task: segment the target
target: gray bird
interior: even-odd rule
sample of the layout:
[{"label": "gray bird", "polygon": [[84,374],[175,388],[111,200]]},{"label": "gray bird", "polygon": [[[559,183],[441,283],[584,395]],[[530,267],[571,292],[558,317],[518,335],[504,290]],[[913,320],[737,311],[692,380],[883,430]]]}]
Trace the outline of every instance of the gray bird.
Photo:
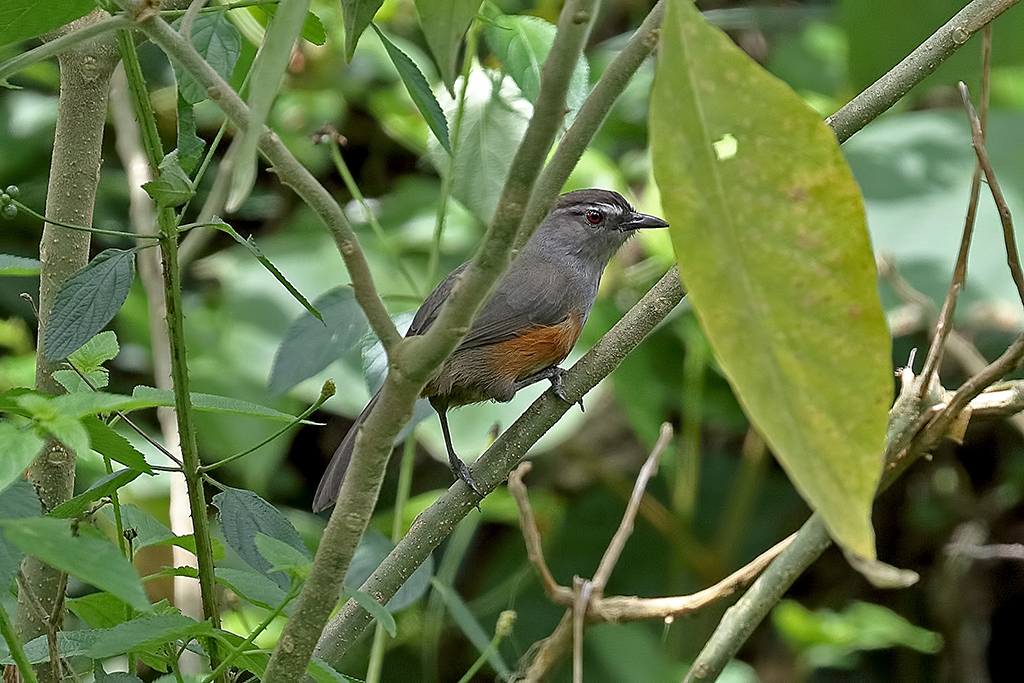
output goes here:
[{"label": "gray bird", "polygon": [[[560,381],[565,371],[557,365],[569,355],[593,307],[603,271],[614,254],[637,229],[667,227],[665,220],[635,211],[623,197],[612,190],[588,189],[563,194],[509,267],[462,342],[421,392],[438,414],[452,471],[480,496],[484,495],[453,448],[447,418],[449,408],[490,400],[509,402],[519,389],[545,379],[551,381],[553,393],[566,400]],[[374,396],[359,416],[333,455],[314,497],[313,510],[318,513],[334,504],[352,454],[356,435],[378,398]],[[466,263],[443,280],[419,308],[405,336],[422,335],[433,323]]]}]

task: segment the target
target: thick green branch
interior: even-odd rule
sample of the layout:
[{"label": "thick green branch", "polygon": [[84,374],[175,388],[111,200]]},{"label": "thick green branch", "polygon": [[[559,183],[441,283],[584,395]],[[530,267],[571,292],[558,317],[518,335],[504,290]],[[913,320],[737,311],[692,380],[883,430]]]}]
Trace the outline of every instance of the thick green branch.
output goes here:
[{"label": "thick green branch", "polygon": [[825,121],[833,128],[839,142],[843,142],[891,107],[926,77],[930,75],[974,34],[1021,0],[974,0],[896,66]]},{"label": "thick green branch", "polygon": [[[65,223],[90,226],[99,177],[102,142],[109,80],[118,59],[111,34],[107,34],[101,39],[77,42],[73,49],[60,53],[60,95],[46,206],[46,217]],[[36,388],[51,394],[63,393],[63,389],[51,376],[57,365],[45,357],[43,350],[49,313],[56,294],[64,280],[89,261],[90,234],[45,224],[40,244],[40,280]],[[26,642],[52,628],[58,628],[62,611],[62,573],[30,557],[23,562],[24,586],[32,595],[19,595],[17,624],[20,637]],[[68,499],[74,491],[75,454],[53,439],[47,441],[41,454],[26,472],[47,510]],[[62,29],[61,35],[69,35],[100,22],[107,14],[97,11]],[[33,597],[54,620],[49,624],[29,605]],[[53,670],[47,665],[36,670],[42,681],[49,681]]]},{"label": "thick green branch", "polygon": [[[193,524],[200,588],[204,617],[219,629],[220,621],[210,531],[196,433],[193,408],[190,397],[190,381],[188,373],[180,275],[177,256],[178,244],[177,222],[173,209],[160,208],[158,218],[161,235],[162,266],[171,370],[183,473],[186,480],[191,519]],[[212,666],[218,665],[212,638],[208,643]]]},{"label": "thick green branch", "polygon": [[[619,364],[681,300],[685,293],[680,283],[677,268],[672,268],[564,377],[564,387],[570,400],[581,397],[615,369]],[[415,520],[408,533],[360,589],[371,594],[383,604],[387,602],[410,575],[473,508],[477,498],[464,484],[456,483]],[[488,492],[503,482],[533,444],[557,422],[571,406],[546,392],[514,423],[496,441],[472,466],[473,478]],[[345,654],[371,621],[371,616],[353,601],[349,601],[327,626],[317,647],[317,655],[328,661],[335,661]]]},{"label": "thick green branch", "polygon": [[427,335],[403,340],[389,350],[390,370],[376,406],[357,437],[352,460],[338,496],[339,501],[324,532],[314,564],[266,671],[267,680],[295,681],[304,674],[309,658],[342,586],[342,580],[355,549],[369,521],[379,493],[385,465],[399,428],[407,422],[424,384],[459,343],[509,263],[512,242],[532,186],[564,117],[566,93],[573,68],[581,53],[590,22],[593,0],[572,0],[563,8],[555,41],[542,73],[542,81],[533,117],[515,157],[494,220],[473,261]]},{"label": "thick green branch", "polygon": [[540,88],[532,118],[514,158],[491,224],[471,264],[463,273],[435,322],[426,334],[408,340],[392,364],[415,381],[427,381],[446,357],[456,348],[511,261],[513,243],[535,182],[564,119],[566,108],[566,94],[573,71],[582,51],[593,15],[594,0],[569,0],[560,14],[556,38],[542,69]]}]

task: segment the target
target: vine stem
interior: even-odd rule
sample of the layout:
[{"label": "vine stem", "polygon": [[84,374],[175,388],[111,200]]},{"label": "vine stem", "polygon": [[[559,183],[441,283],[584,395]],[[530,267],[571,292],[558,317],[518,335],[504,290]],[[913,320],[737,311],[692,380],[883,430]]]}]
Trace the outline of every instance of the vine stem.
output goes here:
[{"label": "vine stem", "polygon": [[[158,224],[161,235],[161,248],[171,372],[183,473],[185,478],[195,541],[199,581],[204,616],[216,628],[220,628],[220,615],[216,597],[213,554],[202,475],[202,468],[197,445],[193,408],[190,398],[190,380],[188,372],[178,253],[178,229],[176,216],[172,208],[160,208],[158,214]],[[218,667],[217,646],[211,638],[207,643],[212,668]]]}]

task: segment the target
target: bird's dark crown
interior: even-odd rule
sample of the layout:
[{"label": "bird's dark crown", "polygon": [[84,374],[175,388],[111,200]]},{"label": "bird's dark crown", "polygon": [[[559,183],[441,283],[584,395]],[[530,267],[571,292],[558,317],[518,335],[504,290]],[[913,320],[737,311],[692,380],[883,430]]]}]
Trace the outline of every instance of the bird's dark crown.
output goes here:
[{"label": "bird's dark crown", "polygon": [[625,198],[615,191],[600,189],[584,189],[574,191],[561,195],[554,210],[568,210],[581,213],[591,209],[596,209],[607,215],[627,216],[633,213],[634,209]]}]

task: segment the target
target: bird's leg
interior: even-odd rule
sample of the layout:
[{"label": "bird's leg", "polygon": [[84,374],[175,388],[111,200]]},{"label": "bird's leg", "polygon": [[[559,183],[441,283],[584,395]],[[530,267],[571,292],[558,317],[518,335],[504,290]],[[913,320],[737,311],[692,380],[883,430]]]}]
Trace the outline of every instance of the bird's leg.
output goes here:
[{"label": "bird's leg", "polygon": [[468,468],[464,462],[456,455],[453,446],[446,414],[447,412],[447,406],[438,406],[432,399],[431,403],[435,410],[438,414],[448,455],[450,468],[454,476],[466,483],[472,491],[482,498],[486,495],[477,484],[470,473]]},{"label": "bird's leg", "polygon": [[[546,379],[550,381],[552,393],[559,398],[571,406],[575,403],[569,398],[565,392],[563,384],[563,378],[568,371],[556,365],[555,364],[517,381],[514,386],[516,392],[525,387]],[[578,401],[574,402],[579,404],[581,411],[585,410],[582,396]]]}]

